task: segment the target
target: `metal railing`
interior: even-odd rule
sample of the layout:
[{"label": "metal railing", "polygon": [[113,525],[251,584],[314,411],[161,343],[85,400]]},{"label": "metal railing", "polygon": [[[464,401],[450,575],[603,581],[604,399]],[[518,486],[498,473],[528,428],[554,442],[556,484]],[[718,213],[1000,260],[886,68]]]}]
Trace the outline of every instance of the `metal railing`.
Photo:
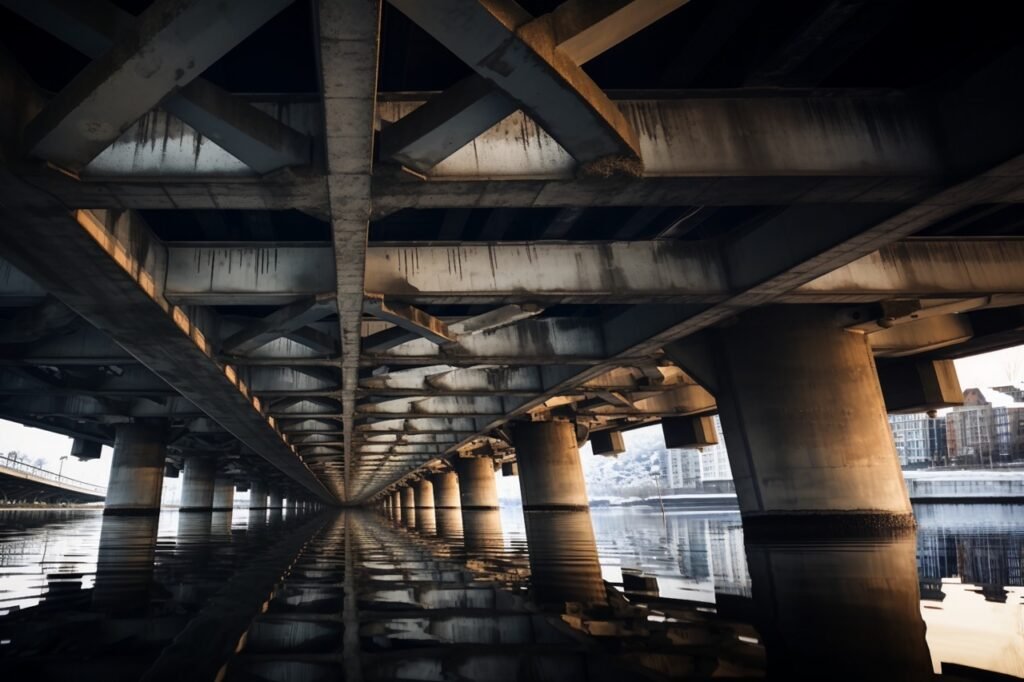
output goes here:
[{"label": "metal railing", "polygon": [[55,482],[66,488],[74,488],[82,491],[91,492],[101,496],[105,496],[106,488],[98,486],[75,479],[19,461],[0,456],[0,473],[4,470],[25,472],[37,477]]}]

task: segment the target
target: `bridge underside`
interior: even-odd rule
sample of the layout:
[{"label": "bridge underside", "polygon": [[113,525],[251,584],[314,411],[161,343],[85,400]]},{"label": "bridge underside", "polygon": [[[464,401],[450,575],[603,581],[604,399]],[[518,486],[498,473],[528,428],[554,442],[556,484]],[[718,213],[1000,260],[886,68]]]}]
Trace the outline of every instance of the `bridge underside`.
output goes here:
[{"label": "bridge underside", "polygon": [[[757,430],[738,413],[740,399],[769,389],[727,379],[757,348],[745,350],[737,328],[806,345],[840,347],[848,334],[868,348],[852,377],[874,370],[888,411],[952,405],[948,359],[1024,343],[1024,146],[1021,37],[1001,19],[999,3],[981,3],[966,13],[933,7],[937,38],[914,30],[913,2],[774,3],[743,0],[563,2],[430,2],[355,0],[228,2],[165,0],[81,8],[59,0],[0,0],[2,135],[0,152],[0,417],[110,445],[125,424],[157,424],[172,471],[194,456],[216,461],[216,476],[333,503],[364,504],[465,455],[516,461],[515,434],[524,422],[571,422],[577,438],[612,454],[617,433],[641,425],[720,412],[737,433]],[[808,383],[835,380],[822,370],[815,378],[782,371],[764,377],[782,403]],[[804,354],[790,362],[849,369],[844,359]]]}]

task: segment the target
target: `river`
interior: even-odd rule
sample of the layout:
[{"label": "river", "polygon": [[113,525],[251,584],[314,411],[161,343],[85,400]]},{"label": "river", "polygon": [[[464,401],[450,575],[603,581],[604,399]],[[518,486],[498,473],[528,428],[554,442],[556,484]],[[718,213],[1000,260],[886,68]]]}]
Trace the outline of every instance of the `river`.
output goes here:
[{"label": "river", "polygon": [[[495,679],[677,679],[729,675],[785,679],[812,674],[828,678],[928,679],[934,672],[950,679],[985,679],[983,672],[1024,677],[1024,575],[1024,505],[915,505],[918,531],[881,538],[748,541],[736,513],[690,513],[642,508],[603,508],[567,517],[525,516],[519,507],[466,515],[440,510],[397,521],[372,512],[295,515],[280,512],[191,514],[166,511],[157,518],[104,517],[97,511],[0,511],[0,656],[6,679],[100,680],[159,679]],[[531,557],[526,544],[527,523],[536,540]]]}]

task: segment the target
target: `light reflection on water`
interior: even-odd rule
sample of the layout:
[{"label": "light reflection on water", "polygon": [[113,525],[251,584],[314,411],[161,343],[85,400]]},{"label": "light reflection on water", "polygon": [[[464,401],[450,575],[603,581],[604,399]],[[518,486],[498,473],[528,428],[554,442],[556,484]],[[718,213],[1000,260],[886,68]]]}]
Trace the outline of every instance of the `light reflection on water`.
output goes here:
[{"label": "light reflection on water", "polygon": [[[930,670],[950,672],[952,664],[1024,677],[1024,575],[1024,505],[929,505],[918,507],[919,531],[884,541],[746,542],[738,514],[668,512],[638,508],[565,513],[531,512],[527,521],[520,508],[461,513],[457,510],[408,510],[399,521],[363,514],[360,533],[382,549],[362,552],[360,571],[372,576],[376,608],[398,607],[413,598],[430,607],[429,589],[410,585],[458,583],[460,566],[519,595],[527,586],[538,603],[603,602],[602,579],[622,587],[624,571],[658,577],[659,598],[705,607],[726,621],[751,624],[745,640],[765,643],[768,669],[777,677],[798,676],[846,661],[867,671],[881,668],[903,679],[925,679]],[[181,628],[237,570],[289,532],[287,515],[239,510],[232,514],[162,514],[158,519],[104,518],[95,511],[0,511],[0,630],[7,614],[39,606],[119,615],[160,614]],[[483,636],[474,619],[444,619],[408,618],[375,626],[384,638],[437,638],[464,641]],[[504,624],[521,639],[525,620],[508,617]],[[332,609],[340,603],[341,587],[323,587],[336,597],[324,602]],[[335,575],[339,567],[320,557],[323,576]],[[405,535],[416,547],[404,551],[391,535]],[[305,572],[307,582],[322,573]],[[526,546],[528,528],[534,546]]]}]

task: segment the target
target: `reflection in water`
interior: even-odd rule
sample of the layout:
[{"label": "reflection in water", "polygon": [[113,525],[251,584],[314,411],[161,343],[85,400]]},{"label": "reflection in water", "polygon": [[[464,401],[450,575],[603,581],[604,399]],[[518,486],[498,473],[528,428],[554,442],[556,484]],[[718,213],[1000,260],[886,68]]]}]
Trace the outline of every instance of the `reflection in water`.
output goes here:
[{"label": "reflection in water", "polygon": [[462,513],[460,509],[444,508],[437,508],[435,511],[437,534],[440,537],[451,542],[461,542],[464,533],[463,526]]},{"label": "reflection in water", "polygon": [[543,603],[562,602],[602,603],[606,601],[605,590],[590,513],[586,511],[524,511],[525,523],[531,573],[531,584],[538,600]]},{"label": "reflection in water", "polygon": [[[159,517],[150,515],[134,516],[103,515],[92,602],[96,610],[123,615],[146,611],[149,605],[158,532]],[[190,515],[182,514],[182,519]]]},{"label": "reflection in water", "polygon": [[896,537],[844,542],[827,540],[790,544],[748,542],[747,559],[752,578],[755,625],[765,641],[769,673],[780,679],[803,679],[839,670],[846,679],[868,679],[882,670],[893,679],[908,680],[932,679],[931,665],[920,608],[915,557],[915,537],[911,531]]},{"label": "reflection in water", "polygon": [[467,555],[473,556],[480,555],[484,557],[488,555],[500,554],[504,551],[505,540],[502,528],[502,516],[500,511],[496,509],[467,509],[462,511],[463,539]]},{"label": "reflection in water", "polygon": [[[140,679],[155,660],[173,663],[173,639],[199,647],[223,627],[249,628],[244,650],[228,666],[225,679],[337,679],[346,673],[343,662],[362,661],[364,679],[643,679],[653,671],[665,677],[768,676],[778,679],[923,679],[953,666],[1024,675],[1021,557],[1024,553],[1024,506],[918,507],[918,534],[858,541],[745,542],[740,519],[733,514],[661,513],[640,508],[561,512],[418,510],[411,530],[393,509],[389,516],[360,513],[311,515],[258,512],[164,513],[159,519],[58,511],[0,513],[0,657],[5,679]],[[272,585],[283,579],[264,614],[259,613]],[[605,598],[608,606],[574,606]],[[223,650],[231,656],[237,637]]]},{"label": "reflection in water", "polygon": [[435,535],[437,531],[436,513],[434,507],[422,507],[416,509],[416,528],[421,534],[428,535]]}]

